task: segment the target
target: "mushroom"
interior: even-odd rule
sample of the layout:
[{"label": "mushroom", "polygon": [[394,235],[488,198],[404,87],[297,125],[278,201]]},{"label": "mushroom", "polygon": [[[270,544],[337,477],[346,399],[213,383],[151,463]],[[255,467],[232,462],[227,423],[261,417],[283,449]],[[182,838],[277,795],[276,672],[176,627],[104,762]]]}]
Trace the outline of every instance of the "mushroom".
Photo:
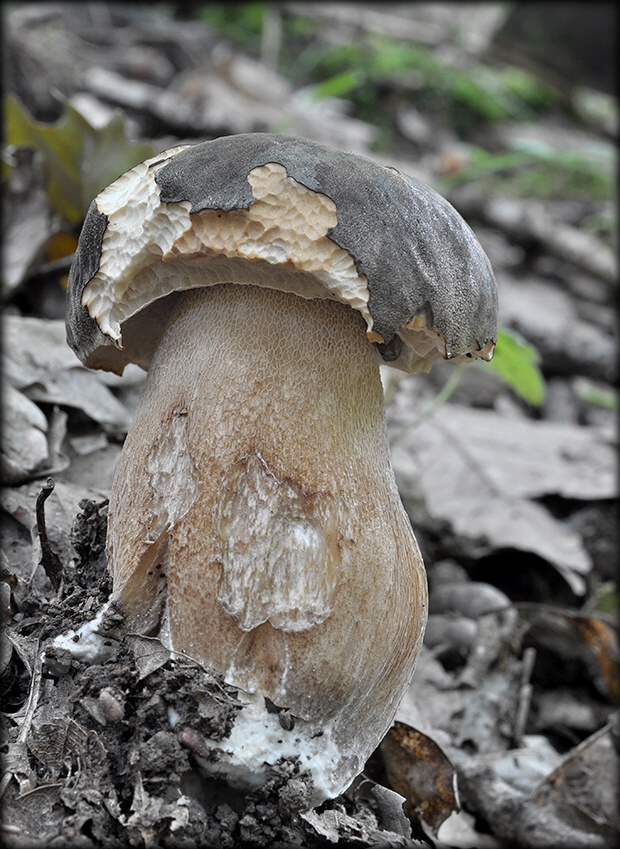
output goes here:
[{"label": "mushroom", "polygon": [[110,501],[107,549],[115,599],[123,608],[128,630],[160,639],[239,690],[243,703],[228,738],[212,742],[211,769],[248,787],[266,780],[266,766],[282,758],[297,759],[300,771],[313,779],[313,806],[344,791],[385,734],[413,674],[427,615],[426,578],[420,553],[397,489],[390,459],[379,366],[386,362],[409,373],[428,369],[436,359],[491,358],[496,336],[497,295],[491,266],[475,236],[453,207],[432,189],[392,168],[304,139],[259,133],[231,136],[169,149],[126,172],[95,198],[88,211],[68,282],[67,341],[85,365],[119,373],[132,361],[149,372],[116,472]]}]

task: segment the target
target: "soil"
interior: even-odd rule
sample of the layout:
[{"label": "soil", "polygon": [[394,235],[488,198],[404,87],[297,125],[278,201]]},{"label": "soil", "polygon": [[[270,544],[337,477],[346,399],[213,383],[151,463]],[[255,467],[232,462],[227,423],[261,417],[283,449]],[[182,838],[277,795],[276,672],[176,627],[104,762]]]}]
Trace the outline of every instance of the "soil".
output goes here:
[{"label": "soil", "polygon": [[[55,637],[81,625],[107,604],[110,588],[104,551],[107,504],[84,500],[73,525],[72,542],[80,558],[63,572],[58,593],[34,594],[20,606],[28,611],[10,629],[13,650],[7,673],[7,699],[14,707],[13,718],[25,713],[24,721],[9,730],[9,752],[6,765],[19,780],[8,785],[4,797],[6,842],[9,847],[36,846],[112,847],[123,846],[207,847],[316,847],[330,845],[301,814],[308,809],[309,778],[300,775],[299,763],[289,759],[275,764],[265,785],[246,793],[201,773],[199,759],[210,755],[204,738],[224,739],[240,706],[235,689],[208,674],[188,658],[173,658],[158,639],[123,634],[123,616],[111,605],[104,616],[109,635],[96,662],[85,661],[52,644]],[[377,803],[355,794],[328,802],[318,811],[345,812],[368,845],[417,845],[394,832],[383,831],[383,837],[369,843],[369,832],[380,832]]]}]

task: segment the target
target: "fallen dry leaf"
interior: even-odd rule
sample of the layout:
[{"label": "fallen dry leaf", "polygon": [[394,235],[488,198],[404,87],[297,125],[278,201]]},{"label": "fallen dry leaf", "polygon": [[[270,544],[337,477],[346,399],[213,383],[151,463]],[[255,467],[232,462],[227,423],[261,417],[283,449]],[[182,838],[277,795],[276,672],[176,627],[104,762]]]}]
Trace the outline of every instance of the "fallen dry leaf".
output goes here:
[{"label": "fallen dry leaf", "polygon": [[131,418],[130,413],[115,396],[96,372],[85,369],[67,345],[64,321],[8,315],[3,318],[5,371],[8,381],[34,402],[60,405],[80,409],[107,431],[127,433]]},{"label": "fallen dry leaf", "polygon": [[490,410],[471,409],[447,403],[418,426],[402,432],[418,413],[416,399],[404,380],[388,413],[394,440],[393,461],[397,480],[404,504],[415,524],[425,510],[432,522],[445,525],[460,539],[469,541],[475,556],[503,549],[515,549],[535,553],[554,565],[576,594],[584,594],[584,576],[592,569],[592,562],[581,537],[568,523],[556,520],[542,504],[534,500],[550,494],[580,500],[615,498],[616,493],[615,450],[603,433],[591,428],[505,417]]},{"label": "fallen dry leaf", "polygon": [[609,700],[616,705],[620,704],[620,692],[619,657],[618,640],[615,632],[607,623],[595,618],[565,613],[564,618],[580,636],[590,649],[597,662]]},{"label": "fallen dry leaf", "polygon": [[617,739],[615,726],[617,718],[593,734],[567,754],[560,765],[550,773],[532,795],[537,805],[553,807],[559,817],[568,824],[587,833],[599,834],[609,841],[609,845],[617,845],[620,837],[620,818],[618,806],[619,782]]},{"label": "fallen dry leaf", "polygon": [[2,484],[14,485],[25,481],[37,475],[46,467],[49,458],[47,434],[48,426],[46,417],[40,408],[17,389],[8,384],[4,387],[2,410],[2,430],[3,434],[2,451]]},{"label": "fallen dry leaf", "polygon": [[459,809],[458,793],[456,786],[456,774],[452,765],[440,747],[428,736],[402,722],[397,721],[383,740],[380,747],[389,781],[393,789],[405,798],[405,809],[408,815],[425,826],[435,838],[440,826],[453,812]]},{"label": "fallen dry leaf", "polygon": [[53,221],[47,196],[44,187],[44,166],[42,154],[31,148],[14,148],[8,155],[12,169],[3,196],[3,235],[2,286],[5,295],[19,288],[24,282],[36,262],[41,259],[48,241],[58,228],[58,223]]}]

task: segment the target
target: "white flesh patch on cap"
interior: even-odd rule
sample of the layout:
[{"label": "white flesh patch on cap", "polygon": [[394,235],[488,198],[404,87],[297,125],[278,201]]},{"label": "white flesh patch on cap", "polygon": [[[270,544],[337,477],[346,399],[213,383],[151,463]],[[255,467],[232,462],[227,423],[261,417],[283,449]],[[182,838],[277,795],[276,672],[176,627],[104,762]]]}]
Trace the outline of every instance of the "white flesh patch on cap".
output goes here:
[{"label": "white flesh patch on cap", "polygon": [[272,163],[254,168],[247,177],[256,199],[248,210],[205,210],[189,215],[190,202],[162,204],[155,174],[171,158],[165,153],[133,168],[104,190],[95,200],[99,211],[110,218],[103,241],[100,270],[84,288],[82,302],[103,333],[122,346],[122,323],[154,301],[174,291],[229,282],[251,283],[294,293],[307,298],[333,298],[351,306],[362,314],[370,331],[373,323],[368,308],[369,291],[366,278],[358,274],[351,256],[328,237],[326,232],[337,224],[336,204],[324,194],[312,191],[287,175],[285,167]]},{"label": "white flesh patch on cap", "polygon": [[156,172],[186,146],[178,146],[149,159],[126,172],[98,195],[95,202],[99,211],[110,219],[103,238],[100,266],[96,275],[85,287],[82,297],[82,303],[103,332],[120,344],[122,340],[120,323],[111,316],[114,305],[122,301],[129,285],[137,273],[160,259],[178,237],[191,226],[189,215],[190,202],[163,205],[160,201],[160,189],[155,180]]}]

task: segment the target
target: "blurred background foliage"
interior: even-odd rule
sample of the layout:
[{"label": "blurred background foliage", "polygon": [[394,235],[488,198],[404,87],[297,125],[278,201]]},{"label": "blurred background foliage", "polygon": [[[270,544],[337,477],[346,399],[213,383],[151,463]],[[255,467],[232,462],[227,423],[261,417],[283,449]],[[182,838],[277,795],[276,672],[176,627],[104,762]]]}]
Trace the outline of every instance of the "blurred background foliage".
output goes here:
[{"label": "blurred background foliage", "polygon": [[7,95],[5,101],[5,115],[6,137],[9,144],[16,147],[24,146],[34,149],[43,156],[45,167],[45,187],[51,210],[61,216],[68,225],[81,226],[92,199],[122,173],[154,154],[152,144],[145,142],[132,144],[128,141],[123,118],[117,113],[103,128],[94,128],[69,102],[64,102],[64,113],[57,123],[51,124],[36,121],[15,97]]},{"label": "blurred background foliage", "polygon": [[[592,120],[572,88],[570,94],[541,68],[474,58],[462,62],[462,54],[445,45],[439,50],[377,32],[362,30],[356,40],[343,43],[323,37],[325,23],[304,13],[303,4],[248,3],[158,4],[163,12],[180,19],[201,20],[220,38],[265,62],[313,100],[346,98],[346,113],[373,126],[377,132],[371,146],[374,152],[412,155],[411,140],[404,139],[399,123],[399,110],[414,101],[416,111],[459,139],[462,152],[456,163],[445,162],[434,186],[442,193],[464,184],[518,198],[589,203],[613,200],[615,192],[615,158],[609,145],[594,142],[578,149],[557,150],[543,139],[510,138],[502,146],[489,130],[503,124],[532,123],[549,118],[587,128]],[[50,261],[74,250],[79,229],[91,199],[121,173],[154,153],[149,140],[129,141],[122,116],[116,113],[104,126],[95,127],[61,95],[62,116],[53,124],[37,121],[15,95],[5,95],[5,150],[2,176],[9,181],[14,164],[11,152],[26,146],[39,154],[45,174],[45,191],[55,226],[50,228],[46,259]],[[528,405],[541,405],[546,387],[534,347],[507,327],[501,331],[494,361],[479,367],[493,369]],[[594,210],[585,226],[592,232],[607,237],[615,231],[615,215]],[[536,27],[526,37],[537,47]]]}]

